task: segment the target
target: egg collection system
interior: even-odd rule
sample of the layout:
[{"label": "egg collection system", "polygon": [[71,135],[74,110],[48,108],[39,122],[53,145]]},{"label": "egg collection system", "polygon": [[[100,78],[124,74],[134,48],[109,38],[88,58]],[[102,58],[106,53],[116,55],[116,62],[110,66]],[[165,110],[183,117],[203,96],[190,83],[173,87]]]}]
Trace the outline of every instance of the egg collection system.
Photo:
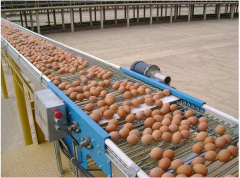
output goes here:
[{"label": "egg collection system", "polygon": [[46,137],[47,141],[54,141],[58,170],[62,174],[61,160],[58,153],[59,148],[70,161],[70,168],[77,176],[81,174],[87,177],[92,177],[91,170],[102,170],[107,176],[120,177],[190,177],[223,177],[227,175],[238,176],[238,137],[239,127],[237,119],[227,114],[208,106],[205,102],[191,96],[169,86],[171,78],[162,74],[157,66],[151,65],[138,61],[132,65],[131,70],[116,65],[91,55],[75,49],[43,36],[1,18],[2,31],[1,38],[2,50],[10,56],[36,87],[35,98],[36,120]]}]

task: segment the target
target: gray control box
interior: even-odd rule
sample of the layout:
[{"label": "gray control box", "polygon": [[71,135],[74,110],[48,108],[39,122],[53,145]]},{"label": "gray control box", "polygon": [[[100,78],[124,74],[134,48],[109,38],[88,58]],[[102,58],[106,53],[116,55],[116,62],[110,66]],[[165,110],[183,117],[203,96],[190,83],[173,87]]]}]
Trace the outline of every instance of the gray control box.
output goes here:
[{"label": "gray control box", "polygon": [[[65,105],[50,89],[46,89],[44,90],[38,91],[34,93],[35,107],[35,112],[36,120],[38,124],[43,132],[46,138],[49,142],[62,138],[67,136],[67,133],[61,130],[57,130],[60,129],[58,128],[67,130],[66,126],[65,126],[61,124],[66,124],[67,121],[66,116],[66,112]],[[62,115],[61,119],[56,119],[55,116],[57,116],[56,113],[61,116]]]}]

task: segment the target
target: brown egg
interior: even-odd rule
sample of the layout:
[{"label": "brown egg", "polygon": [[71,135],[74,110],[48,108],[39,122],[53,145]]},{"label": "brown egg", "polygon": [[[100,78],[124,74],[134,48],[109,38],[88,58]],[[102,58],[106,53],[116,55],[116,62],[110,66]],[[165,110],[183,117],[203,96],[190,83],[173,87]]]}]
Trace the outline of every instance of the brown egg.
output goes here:
[{"label": "brown egg", "polygon": [[152,125],[152,129],[155,130],[159,130],[162,125],[160,122],[156,122]]},{"label": "brown egg", "polygon": [[72,85],[76,87],[79,86],[80,86],[80,82],[78,81],[73,81]]},{"label": "brown egg", "polygon": [[163,115],[167,114],[169,112],[169,108],[167,107],[162,107],[160,110],[160,111],[162,114]]},{"label": "brown egg", "polygon": [[128,100],[124,102],[123,101],[123,106],[128,105],[129,106],[133,105],[130,103],[132,102]]},{"label": "brown egg", "polygon": [[130,131],[134,129],[132,128],[134,128],[132,123],[128,123],[124,124],[123,128],[128,128],[129,130]]},{"label": "brown egg", "polygon": [[227,149],[231,154],[231,156],[237,156],[238,154],[238,148],[232,145],[230,145],[230,147],[229,145]]},{"label": "brown egg", "polygon": [[174,125],[180,126],[181,121],[179,119],[175,118],[174,118],[171,123],[172,124],[176,124]]},{"label": "brown egg", "polygon": [[208,119],[205,117],[200,117],[199,119],[199,123],[204,122],[208,123]]},{"label": "brown egg", "polygon": [[163,150],[161,148],[157,147],[156,147],[152,149],[150,153],[150,157],[153,159],[160,159],[161,158],[163,154]]},{"label": "brown egg", "polygon": [[208,136],[209,135],[205,132],[201,132],[197,134],[196,139],[198,142],[204,142],[204,141]]},{"label": "brown egg", "polygon": [[146,98],[148,99],[144,99],[146,100],[144,101],[148,106],[152,106],[154,102],[154,99],[150,98]]},{"label": "brown egg", "polygon": [[155,101],[155,105],[158,107],[162,107],[163,103],[162,100],[159,99]]},{"label": "brown egg", "polygon": [[223,137],[220,137],[216,138],[215,142],[215,146],[218,148],[223,148],[225,146],[226,142],[226,141]]},{"label": "brown egg", "polygon": [[124,111],[125,109],[126,114],[130,114],[131,112],[131,107],[127,105],[126,105],[124,106],[123,107]]},{"label": "brown egg", "polygon": [[129,129],[127,128],[123,128],[119,131],[119,135],[123,138],[127,138],[129,134]]},{"label": "brown egg", "polygon": [[105,101],[101,100],[99,100],[97,104],[97,107],[100,108],[105,106],[106,105]]},{"label": "brown egg", "polygon": [[216,159],[217,155],[218,154],[214,151],[207,151],[204,156],[207,161],[214,161]]},{"label": "brown egg", "polygon": [[110,109],[109,109],[107,110],[103,113],[103,117],[107,119],[111,119],[113,117],[114,113],[115,112]]},{"label": "brown egg", "polygon": [[155,101],[161,98],[159,95],[154,95],[152,99]]},{"label": "brown egg", "polygon": [[232,142],[232,137],[229,135],[223,135],[223,137],[226,141],[226,144],[231,144]]},{"label": "brown egg", "polygon": [[192,151],[197,154],[203,153],[202,152],[204,148],[204,145],[200,143],[195,143],[192,147]]},{"label": "brown egg", "polygon": [[155,142],[159,141],[161,138],[161,134],[162,136],[161,131],[157,130],[154,130],[152,134],[153,138]]},{"label": "brown egg", "polygon": [[171,141],[172,137],[172,135],[168,132],[164,132],[162,135],[162,139],[164,142],[168,142]]},{"label": "brown egg", "polygon": [[148,117],[144,122],[145,127],[153,127],[151,126],[155,123],[155,119],[151,118],[153,117]]},{"label": "brown egg", "polygon": [[196,125],[199,121],[196,117],[192,116],[187,119],[190,121],[191,125]]},{"label": "brown egg", "polygon": [[85,77],[84,77],[80,80],[85,84],[89,83],[88,82],[88,79]]},{"label": "brown egg", "polygon": [[177,159],[173,161],[172,161],[171,165],[171,169],[175,171],[176,171],[179,166],[184,165],[184,163],[181,159]]},{"label": "brown egg", "polygon": [[126,91],[123,95],[124,98],[127,99],[128,99],[132,97],[132,93],[130,91]]},{"label": "brown egg", "polygon": [[180,114],[175,114],[174,116],[173,114],[173,119],[171,120],[178,119],[181,121],[182,121],[182,115]]},{"label": "brown egg", "polygon": [[169,127],[165,126],[161,126],[159,130],[163,133],[166,132],[170,132],[170,131]]},{"label": "brown egg", "polygon": [[115,131],[112,132],[108,134],[111,136],[111,140],[114,142],[117,141],[120,137],[119,133]]},{"label": "brown egg", "polygon": [[177,132],[179,128],[178,127],[176,124],[171,124],[169,127],[170,132],[173,133]]},{"label": "brown egg", "polygon": [[194,115],[193,111],[191,110],[187,110],[184,115],[187,119],[188,118]]},{"label": "brown egg", "polygon": [[77,86],[76,89],[76,90],[78,93],[82,93],[83,92],[83,88],[81,86]]},{"label": "brown egg", "polygon": [[[180,174],[175,177],[187,177],[187,176],[183,174]],[[202,175],[201,174],[201,176],[202,176]]]},{"label": "brown egg", "polygon": [[95,96],[90,96],[89,99],[90,102],[93,103],[97,102],[98,98]]},{"label": "brown egg", "polygon": [[198,130],[201,131],[206,131],[208,128],[208,124],[205,122],[203,122],[198,125]]},{"label": "brown egg", "polygon": [[119,123],[117,119],[112,119],[107,123],[109,124],[113,124],[117,126],[119,125]]},{"label": "brown egg", "polygon": [[173,112],[177,110],[178,108],[179,107],[175,104],[171,104],[173,105],[170,105],[170,110]]},{"label": "brown egg", "polygon": [[204,166],[205,160],[201,157],[196,157],[192,160],[191,165],[193,166],[197,164],[203,164]]},{"label": "brown egg", "polygon": [[164,117],[164,119],[167,118],[171,120],[173,119],[173,116],[172,115],[168,113],[169,114],[164,115],[163,119]]},{"label": "brown egg", "polygon": [[121,118],[126,116],[126,111],[122,108],[120,108],[120,110],[119,108],[117,112],[119,117]]},{"label": "brown egg", "polygon": [[131,114],[127,115],[127,117],[125,119],[126,122],[130,122],[130,123],[134,122],[135,118],[136,119],[135,115]]},{"label": "brown egg", "polygon": [[190,176],[192,175],[192,168],[188,165],[182,165],[178,167],[177,170],[177,174],[183,174],[189,177]]},{"label": "brown egg", "polygon": [[72,92],[70,95],[70,99],[75,100],[78,94],[77,92]]},{"label": "brown egg", "polygon": [[163,119],[161,115],[155,115],[154,114],[153,119],[155,119],[156,122],[162,122]]},{"label": "brown egg", "polygon": [[151,135],[144,135],[141,139],[141,143],[144,145],[150,145],[151,144],[153,140],[153,136]]},{"label": "brown egg", "polygon": [[215,128],[215,133],[219,135],[223,135],[226,131],[226,127],[224,125],[220,125]]},{"label": "brown egg", "polygon": [[132,89],[130,92],[133,94],[131,95],[135,97],[139,94],[138,93],[136,89]]},{"label": "brown egg", "polygon": [[156,115],[161,115],[161,114],[160,110],[156,109],[152,111],[151,116],[154,117]]},{"label": "brown egg", "polygon": [[[101,113],[100,109],[97,109],[92,112],[93,113],[98,115],[101,120],[102,118],[102,111]],[[109,123],[108,122],[108,124],[109,124]]]},{"label": "brown egg", "polygon": [[146,109],[142,112],[144,112],[145,117],[150,117],[152,112],[152,110],[150,109]]},{"label": "brown egg", "polygon": [[150,172],[150,177],[161,177],[164,173],[163,169],[156,167],[157,168],[153,168]]},{"label": "brown egg", "polygon": [[181,133],[183,139],[188,139],[190,136],[190,132],[187,130],[183,130],[179,133]]},{"label": "brown egg", "polygon": [[170,103],[165,103],[164,102],[163,107],[166,107],[170,109]]},{"label": "brown egg", "polygon": [[116,113],[118,109],[118,106],[116,104],[112,104],[109,108],[115,112]]},{"label": "brown egg", "polygon": [[216,148],[215,144],[211,143],[207,143],[204,147],[205,152],[210,151],[215,151],[216,149]]},{"label": "brown egg", "polygon": [[143,131],[142,135],[148,135],[146,134],[151,135],[152,135],[152,129],[151,128],[147,128]]},{"label": "brown egg", "polygon": [[118,92],[120,93],[124,93],[126,90],[127,89],[123,86],[121,86],[120,88],[119,86]]},{"label": "brown egg", "polygon": [[144,102],[144,98],[142,97],[138,97],[137,99],[140,103],[141,104],[145,103]]},{"label": "brown egg", "polygon": [[195,164],[193,167],[193,172],[196,174],[200,174],[204,176],[206,176],[208,172],[208,168],[202,164]]},{"label": "brown egg", "polygon": [[144,113],[141,111],[137,111],[135,115],[137,116],[135,117],[139,120],[142,120],[144,117]]},{"label": "brown egg", "polygon": [[90,91],[90,87],[88,86],[83,86],[83,92],[88,91]]},{"label": "brown egg", "polygon": [[59,80],[53,80],[53,84],[57,86],[60,84]]},{"label": "brown egg", "polygon": [[139,107],[140,106],[140,102],[136,99],[135,99],[131,101],[131,104],[135,107]]},{"label": "brown egg", "polygon": [[194,174],[190,177],[197,177],[195,178],[204,177],[203,175],[199,174]]},{"label": "brown egg", "polygon": [[108,93],[104,90],[100,92],[100,96],[103,98],[105,98],[107,94]]},{"label": "brown egg", "polygon": [[180,132],[175,132],[172,137],[172,141],[176,144],[180,143],[182,139],[182,136]]},{"label": "brown egg", "polygon": [[65,87],[67,87],[63,84],[59,84],[58,87],[60,90],[65,90]]},{"label": "brown egg", "polygon": [[163,168],[161,169],[166,170],[170,167],[171,163],[171,160],[169,158],[165,157],[166,158],[162,158],[159,162],[158,164],[159,168]]},{"label": "brown egg", "polygon": [[166,118],[162,120],[162,125],[167,126],[169,126],[171,124],[171,120],[167,118]]},{"label": "brown egg", "polygon": [[135,135],[139,137],[140,137],[141,133],[137,130],[131,130],[129,134],[130,135],[134,134]]},{"label": "brown egg", "polygon": [[90,89],[91,94],[94,96],[98,97],[100,94],[100,92],[96,89],[91,89],[93,90]]},{"label": "brown egg", "polygon": [[214,138],[212,137],[207,137],[206,139],[205,137],[204,144],[211,143],[215,144]]},{"label": "brown egg", "polygon": [[82,101],[84,99],[84,95],[82,94],[78,94],[76,97],[76,98],[78,101]]},{"label": "brown egg", "polygon": [[151,94],[152,93],[150,89],[148,88],[146,88],[145,91],[146,94]]},{"label": "brown egg", "polygon": [[218,154],[218,160],[221,162],[225,162],[229,161],[229,160],[231,156],[231,152],[229,150],[225,149],[221,150]]},{"label": "brown egg", "polygon": [[188,125],[190,127],[191,124],[189,120],[182,120],[180,124],[181,125]]},{"label": "brown egg", "polygon": [[111,131],[116,131],[117,127],[115,124],[108,124],[105,129],[108,133],[113,132]]},{"label": "brown egg", "polygon": [[169,149],[167,151],[166,149],[163,153],[163,157],[165,158],[169,158],[171,160],[174,158],[175,154],[173,150]]},{"label": "brown egg", "polygon": [[90,103],[86,105],[85,108],[86,111],[92,111],[94,109],[94,105]]},{"label": "brown egg", "polygon": [[98,115],[94,113],[93,112],[90,116],[90,118],[91,118],[97,123],[98,123],[100,119]]},{"label": "brown egg", "polygon": [[171,173],[164,173],[162,176],[163,178],[168,177],[173,177],[175,176]]},{"label": "brown egg", "polygon": [[155,94],[158,95],[160,96],[160,98],[164,97],[164,95],[162,91],[159,91]]},{"label": "brown egg", "polygon": [[141,95],[143,95],[145,91],[144,90],[143,88],[139,87],[137,90],[137,92]]},{"label": "brown egg", "polygon": [[183,111],[177,110],[173,112],[173,116],[177,115],[175,114],[180,114],[182,116],[183,113],[181,112]]},{"label": "brown egg", "polygon": [[169,96],[171,92],[170,91],[169,89],[165,89],[164,91],[163,89],[163,93],[165,96]]},{"label": "brown egg", "polygon": [[107,96],[104,101],[105,101],[106,105],[111,106],[114,102],[115,101],[111,98],[107,98]]},{"label": "brown egg", "polygon": [[138,143],[139,139],[139,137],[133,134],[131,136],[130,134],[127,138],[127,142],[132,145],[136,145]]},{"label": "brown egg", "polygon": [[87,91],[83,93],[85,98],[89,99],[91,95],[92,97],[92,94],[88,91]]}]

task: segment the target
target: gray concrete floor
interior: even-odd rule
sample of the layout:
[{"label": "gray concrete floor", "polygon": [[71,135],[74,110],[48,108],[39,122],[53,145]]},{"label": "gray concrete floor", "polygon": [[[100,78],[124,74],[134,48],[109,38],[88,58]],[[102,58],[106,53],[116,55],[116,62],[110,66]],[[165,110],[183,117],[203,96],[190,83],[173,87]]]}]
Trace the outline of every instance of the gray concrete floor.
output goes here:
[{"label": "gray concrete floor", "polygon": [[[216,20],[188,22],[182,22],[170,24],[141,25],[132,27],[110,28],[102,30],[96,30],[82,31],[71,33],[48,34],[47,36],[53,39],[116,64],[122,66],[129,68],[134,61],[139,60],[158,65],[161,69],[163,73],[172,77],[172,81],[171,85],[184,92],[207,102],[207,104],[238,118],[239,111],[238,98],[238,80],[239,82],[238,73],[239,69],[238,60],[239,59],[238,52],[239,47],[238,40],[238,19],[225,19],[223,20]],[[16,105],[16,100],[11,75],[4,65],[5,76],[9,93],[9,99],[4,100],[2,95],[1,104],[1,114],[2,134],[1,138],[2,148],[2,153],[17,149],[24,146],[24,142],[22,134],[20,122]]]}]

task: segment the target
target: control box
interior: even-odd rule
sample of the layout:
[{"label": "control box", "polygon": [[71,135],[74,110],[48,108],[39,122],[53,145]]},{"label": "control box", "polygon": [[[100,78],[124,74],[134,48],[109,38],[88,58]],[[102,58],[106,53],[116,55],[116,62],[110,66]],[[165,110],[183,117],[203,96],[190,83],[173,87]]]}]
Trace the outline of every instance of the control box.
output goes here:
[{"label": "control box", "polygon": [[45,90],[38,91],[34,93],[35,107],[35,111],[36,121],[43,132],[47,140],[50,142],[67,136],[67,129],[65,125],[67,121],[66,114],[65,104],[49,89],[45,89]]}]

